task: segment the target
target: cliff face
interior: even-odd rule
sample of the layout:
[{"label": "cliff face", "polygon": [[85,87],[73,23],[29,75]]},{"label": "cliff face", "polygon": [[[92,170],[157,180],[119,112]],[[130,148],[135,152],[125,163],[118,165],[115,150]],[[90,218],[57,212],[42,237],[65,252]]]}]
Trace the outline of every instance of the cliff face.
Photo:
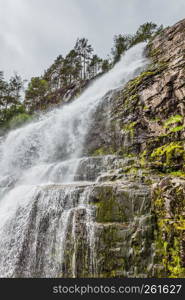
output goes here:
[{"label": "cliff face", "polygon": [[[102,258],[104,271],[99,272],[99,276],[114,276],[149,277],[153,276],[160,277],[185,277],[185,168],[184,164],[185,154],[184,142],[185,130],[185,19],[173,26],[164,30],[149,43],[146,51],[149,61],[148,68],[133,80],[129,82],[125,88],[114,93],[110,93],[102,104],[95,116],[94,126],[87,138],[86,154],[97,156],[104,158],[108,155],[112,155],[117,163],[112,164],[112,169],[101,175],[99,179],[102,183],[101,192],[96,192],[96,203],[98,203],[97,220],[106,231],[102,238],[102,248],[98,249],[104,258]],[[114,210],[123,205],[120,213],[122,217],[115,217]]]},{"label": "cliff face", "polygon": [[[135,154],[140,154],[151,147],[151,150],[155,148],[154,142],[158,141],[158,145],[163,144],[167,141],[183,140],[184,136],[184,130],[183,126],[185,87],[184,88],[185,76],[184,66],[185,64],[185,45],[184,41],[185,33],[184,27],[185,21],[182,21],[172,27],[166,29],[147,46],[147,54],[150,60],[148,69],[133,80],[129,82],[125,89],[113,94],[108,97],[106,102],[102,108],[105,115],[109,109],[110,123],[108,133],[103,133],[101,129],[97,132],[91,133],[98,138],[95,148],[106,143],[105,147],[107,152],[108,134],[110,135],[109,143],[110,147],[109,152],[115,152],[117,148],[118,150]],[[98,127],[101,121],[103,127],[107,126],[100,116],[97,117]]]},{"label": "cliff face", "polygon": [[[78,110],[78,106],[60,115],[56,115],[43,125],[41,132],[35,123],[28,128],[28,132],[20,131],[21,135],[20,145],[16,162],[21,162],[20,168],[31,164],[40,153],[39,151],[50,147],[53,141],[64,138],[64,142],[56,145],[51,149],[54,153],[54,163],[47,166],[43,164],[36,166],[36,173],[24,173],[37,185],[31,189],[26,197],[24,187],[17,186],[16,190],[11,190],[10,201],[22,197],[23,203],[15,212],[14,216],[1,231],[0,248],[0,262],[1,274],[8,277],[185,277],[185,150],[184,146],[185,122],[185,19],[175,25],[164,30],[147,45],[146,51],[149,61],[146,71],[134,69],[139,75],[121,88],[109,92],[84,119],[75,117],[85,114],[91,102],[83,102],[83,110]],[[2,194],[16,182],[16,178],[6,176],[1,183]],[[68,160],[79,145],[83,153],[75,160]],[[72,123],[77,129],[77,141],[72,127],[66,134],[69,123],[68,115],[73,118]],[[51,128],[53,122],[59,122],[59,126],[55,126],[51,136],[48,130],[43,133],[43,128]],[[78,144],[79,133],[86,127],[90,130],[83,135],[84,139]],[[36,182],[38,176],[46,178],[43,185]],[[74,180],[63,182],[72,172],[75,176]],[[49,151],[41,151],[47,162]],[[25,153],[19,152],[25,142]],[[92,100],[88,93],[83,98]],[[102,81],[94,91],[101,89]],[[110,89],[111,75],[106,92]],[[71,147],[73,138],[77,142]],[[88,123],[94,111],[92,122]],[[39,132],[35,138],[35,129]],[[13,172],[16,165],[13,160]],[[6,149],[10,146],[11,138]],[[78,124],[82,124],[79,131]],[[44,144],[40,143],[44,137]],[[76,102],[81,106],[81,102]],[[55,132],[56,136],[52,139]]]}]

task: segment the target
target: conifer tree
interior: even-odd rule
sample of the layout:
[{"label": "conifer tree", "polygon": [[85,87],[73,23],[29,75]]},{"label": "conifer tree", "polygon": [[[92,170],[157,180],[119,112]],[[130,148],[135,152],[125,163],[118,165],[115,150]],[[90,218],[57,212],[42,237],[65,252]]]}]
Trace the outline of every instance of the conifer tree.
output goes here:
[{"label": "conifer tree", "polygon": [[83,73],[81,73],[81,79],[85,80],[86,78],[86,69],[88,62],[89,61],[91,57],[91,54],[93,51],[92,45],[88,44],[88,39],[84,38],[81,39],[77,39],[77,41],[75,47],[76,52],[77,52],[81,59],[81,63],[83,66]]}]

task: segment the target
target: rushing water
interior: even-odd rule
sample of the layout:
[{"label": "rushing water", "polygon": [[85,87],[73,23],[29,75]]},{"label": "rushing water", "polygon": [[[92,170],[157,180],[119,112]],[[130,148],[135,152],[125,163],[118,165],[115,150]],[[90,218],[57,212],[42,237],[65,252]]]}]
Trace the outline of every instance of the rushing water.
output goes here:
[{"label": "rushing water", "polygon": [[[84,237],[87,241],[90,253],[89,272],[93,275],[95,263],[94,243],[95,227],[93,220],[93,210],[88,202],[90,190],[93,183],[75,183],[75,175],[81,162],[89,159],[83,157],[83,146],[89,129],[93,123],[93,114],[107,93],[121,87],[143,69],[147,62],[143,55],[144,45],[140,44],[129,50],[112,70],[97,80],[77,99],[69,104],[50,112],[24,127],[11,131],[5,139],[0,143],[0,277],[7,277],[41,277],[71,276],[76,277],[77,267],[77,247],[79,222],[83,222],[85,230]],[[65,266],[65,254],[70,252],[72,273],[69,273]],[[67,246],[67,237],[70,241]]]}]

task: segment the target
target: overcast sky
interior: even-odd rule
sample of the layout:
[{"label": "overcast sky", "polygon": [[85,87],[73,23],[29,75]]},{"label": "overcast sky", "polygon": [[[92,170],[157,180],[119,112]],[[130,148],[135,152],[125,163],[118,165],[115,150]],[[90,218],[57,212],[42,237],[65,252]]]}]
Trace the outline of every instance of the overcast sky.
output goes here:
[{"label": "overcast sky", "polygon": [[6,78],[16,71],[24,77],[28,79],[32,76],[41,75],[45,69],[47,69],[59,54],[65,55],[73,47],[77,37],[87,37],[94,48],[96,53],[105,58],[112,48],[113,36],[120,33],[132,33],[136,31],[139,26],[145,22],[150,21],[167,26],[172,25],[181,19],[185,18],[185,0],[0,0],[0,70],[4,70]]}]

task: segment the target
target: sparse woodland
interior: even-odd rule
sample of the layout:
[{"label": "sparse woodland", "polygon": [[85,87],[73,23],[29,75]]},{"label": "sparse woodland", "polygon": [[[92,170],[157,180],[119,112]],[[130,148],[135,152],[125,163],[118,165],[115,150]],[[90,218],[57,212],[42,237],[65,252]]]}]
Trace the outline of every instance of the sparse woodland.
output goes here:
[{"label": "sparse woodland", "polygon": [[64,57],[60,55],[56,58],[53,64],[40,76],[34,77],[28,82],[16,74],[8,81],[4,78],[3,70],[0,73],[0,126],[1,130],[11,129],[19,126],[30,119],[37,112],[48,110],[52,107],[68,101],[77,96],[81,93],[91,80],[92,80],[108,71],[119,61],[122,54],[131,47],[136,44],[147,40],[153,37],[162,30],[162,26],[158,27],[155,23],[146,23],[141,25],[134,35],[115,35],[113,46],[111,50],[111,54],[104,59],[95,54],[92,46],[86,38],[77,39],[73,49]]}]

